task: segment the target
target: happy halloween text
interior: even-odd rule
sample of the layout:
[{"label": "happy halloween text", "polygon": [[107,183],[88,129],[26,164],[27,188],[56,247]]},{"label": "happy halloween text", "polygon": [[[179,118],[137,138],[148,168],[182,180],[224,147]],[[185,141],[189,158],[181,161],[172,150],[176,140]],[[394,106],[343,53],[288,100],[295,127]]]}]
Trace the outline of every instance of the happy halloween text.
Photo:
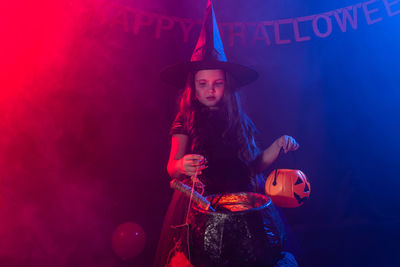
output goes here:
[{"label": "happy halloween text", "polygon": [[[267,21],[251,22],[223,22],[219,24],[222,37],[227,45],[232,46],[237,44],[246,45],[255,45],[260,42],[269,45],[275,44],[277,45],[288,44],[294,42],[303,42],[308,41],[314,38],[325,38],[331,35],[335,27],[344,32],[351,28],[355,30],[362,24],[371,25],[376,23],[382,21],[384,17],[391,17],[400,14],[400,0],[371,0],[360,3],[330,11],[312,15],[292,18]],[[186,43],[193,34],[197,34],[202,22],[197,20],[162,15],[133,9],[129,7],[111,4],[106,15],[103,19],[102,23],[114,27],[121,27],[125,32],[137,35],[146,32],[151,32],[157,40],[167,36],[169,31],[180,29],[182,36],[182,40]],[[360,19],[360,14],[362,14],[363,20]]]}]

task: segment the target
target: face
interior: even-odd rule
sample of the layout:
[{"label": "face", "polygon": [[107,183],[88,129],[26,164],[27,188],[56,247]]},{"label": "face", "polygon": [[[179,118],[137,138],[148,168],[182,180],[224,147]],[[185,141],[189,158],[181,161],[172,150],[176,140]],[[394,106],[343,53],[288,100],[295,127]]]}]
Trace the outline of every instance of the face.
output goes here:
[{"label": "face", "polygon": [[225,72],[221,70],[199,70],[195,75],[195,84],[196,96],[200,103],[204,105],[209,107],[213,107],[217,105],[222,98],[224,94],[225,84]]}]

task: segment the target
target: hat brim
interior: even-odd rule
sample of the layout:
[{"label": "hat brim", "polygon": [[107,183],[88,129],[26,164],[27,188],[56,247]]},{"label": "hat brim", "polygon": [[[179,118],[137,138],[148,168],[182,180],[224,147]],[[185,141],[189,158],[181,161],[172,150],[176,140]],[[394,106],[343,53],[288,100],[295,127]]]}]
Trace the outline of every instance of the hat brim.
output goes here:
[{"label": "hat brim", "polygon": [[238,64],[229,62],[219,61],[193,61],[191,62],[181,63],[170,66],[161,71],[160,76],[161,80],[171,85],[183,88],[186,84],[187,77],[189,72],[193,72],[201,70],[212,69],[221,69],[226,71],[230,73],[234,80],[234,86],[237,88],[244,86],[254,81],[258,78],[258,73],[254,70],[248,67]]}]

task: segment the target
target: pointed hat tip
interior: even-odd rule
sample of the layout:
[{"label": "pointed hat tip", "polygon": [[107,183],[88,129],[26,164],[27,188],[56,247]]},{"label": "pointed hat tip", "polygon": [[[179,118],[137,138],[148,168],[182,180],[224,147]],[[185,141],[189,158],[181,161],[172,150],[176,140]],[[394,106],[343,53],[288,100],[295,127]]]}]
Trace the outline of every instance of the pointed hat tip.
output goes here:
[{"label": "pointed hat tip", "polygon": [[215,16],[215,14],[211,0],[208,0],[205,18],[204,19],[199,37],[195,48],[190,61],[214,60],[218,61],[222,61],[226,62],[227,58],[224,51],[223,45],[218,26]]}]

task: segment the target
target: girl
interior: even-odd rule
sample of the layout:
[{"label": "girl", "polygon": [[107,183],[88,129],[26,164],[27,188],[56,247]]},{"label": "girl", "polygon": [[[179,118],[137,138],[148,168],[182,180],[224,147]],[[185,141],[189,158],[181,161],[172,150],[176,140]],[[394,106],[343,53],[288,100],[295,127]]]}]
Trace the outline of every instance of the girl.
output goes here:
[{"label": "girl", "polygon": [[[284,135],[275,140],[267,149],[260,151],[255,142],[256,129],[250,119],[242,112],[237,91],[239,87],[248,84],[256,79],[258,75],[253,69],[237,64],[227,62],[210,0],[199,39],[190,62],[175,65],[167,68],[161,74],[161,79],[173,85],[181,86],[185,88],[180,100],[179,111],[170,130],[171,140],[171,148],[167,168],[170,177],[179,179],[185,183],[192,185],[191,178],[201,182],[204,186],[204,195],[250,191],[263,193],[265,180],[261,173],[275,161],[281,149],[285,152],[297,150],[300,146],[292,137]],[[178,226],[184,225],[189,199],[180,192],[175,191],[166,215],[156,255],[154,266],[174,265],[169,261],[176,256],[188,254],[186,231],[182,231]]]}]

